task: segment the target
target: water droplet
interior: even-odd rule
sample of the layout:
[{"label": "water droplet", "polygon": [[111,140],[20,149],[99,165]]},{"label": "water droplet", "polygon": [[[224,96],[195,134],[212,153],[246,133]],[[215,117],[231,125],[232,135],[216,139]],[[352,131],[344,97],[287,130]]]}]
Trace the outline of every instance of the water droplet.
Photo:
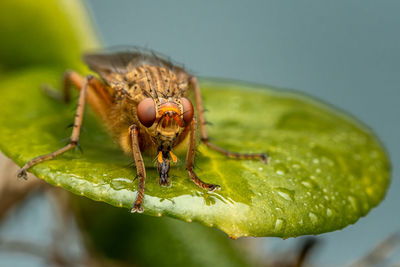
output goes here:
[{"label": "water droplet", "polygon": [[278,212],[282,212],[282,209],[278,207],[277,207],[274,209]]},{"label": "water droplet", "polygon": [[279,175],[283,175],[288,172],[288,170],[284,164],[280,163],[279,164],[275,164],[274,168],[275,172]]},{"label": "water droplet", "polygon": [[278,195],[285,199],[289,201],[293,201],[294,200],[294,196],[295,192],[293,190],[285,189],[287,188],[278,187],[277,189],[276,187]]},{"label": "water droplet", "polygon": [[111,184],[110,184],[113,189],[118,190],[129,188],[131,186],[132,180],[125,178],[115,178],[111,180]]},{"label": "water droplet", "polygon": [[358,205],[357,201],[354,197],[350,196],[349,195],[348,199],[350,203],[354,210],[358,210]]},{"label": "water droplet", "polygon": [[192,222],[192,219],[188,218],[186,221],[190,223]]},{"label": "water droplet", "polygon": [[314,213],[310,212],[309,215],[309,217],[312,223],[315,224],[318,222],[318,218]]},{"label": "water droplet", "polygon": [[318,158],[314,158],[313,161],[314,164],[319,164],[319,159]]},{"label": "water droplet", "polygon": [[317,173],[321,173],[321,169],[317,168],[316,171]]},{"label": "water droplet", "polygon": [[283,219],[277,219],[275,223],[275,230],[278,231],[282,228],[284,222]]},{"label": "water droplet", "polygon": [[311,188],[312,186],[309,182],[305,181],[303,181],[300,183],[306,187]]},{"label": "water droplet", "polygon": [[328,208],[327,211],[327,215],[328,217],[332,216],[332,210]]},{"label": "water droplet", "polygon": [[258,170],[261,171],[264,169],[261,167],[259,167]]},{"label": "water droplet", "polygon": [[295,169],[299,169],[300,167],[300,165],[298,164],[294,164],[291,166]]},{"label": "water droplet", "polygon": [[160,217],[162,216],[162,213],[158,213],[157,216]]}]

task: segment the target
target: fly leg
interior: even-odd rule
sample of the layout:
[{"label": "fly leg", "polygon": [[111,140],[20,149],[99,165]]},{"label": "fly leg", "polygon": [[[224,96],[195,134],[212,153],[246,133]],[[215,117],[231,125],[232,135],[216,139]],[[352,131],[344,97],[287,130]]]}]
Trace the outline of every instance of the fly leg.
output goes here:
[{"label": "fly leg", "polygon": [[142,213],[143,209],[141,205],[144,197],[145,185],[146,173],[144,164],[142,156],[140,151],[138,133],[139,135],[139,130],[137,126],[133,125],[129,128],[129,132],[131,140],[132,150],[134,158],[137,171],[137,175],[139,182],[138,190],[136,199],[133,206],[131,210],[131,213],[136,213],[134,212]]},{"label": "fly leg", "polygon": [[[86,93],[86,98],[92,108],[103,120],[107,122],[108,118],[109,111],[113,103],[113,99],[110,92],[106,89],[108,89],[100,80],[95,77],[92,77],[89,82],[89,86]],[[72,86],[80,90],[81,90],[84,79],[83,77],[74,71],[66,71],[63,76],[62,83],[62,94],[46,85],[43,88],[46,94],[53,98],[58,100],[62,100],[65,102],[70,102],[71,98],[71,94],[70,90]]]},{"label": "fly leg", "polygon": [[212,191],[220,189],[220,186],[215,184],[209,184],[202,181],[196,174],[193,170],[196,145],[196,127],[197,123],[195,118],[194,117],[190,125],[191,129],[190,128],[189,144],[186,159],[186,169],[193,182],[200,187],[209,191]]},{"label": "fly leg", "polygon": [[27,179],[27,170],[34,165],[43,161],[51,159],[65,152],[78,145],[80,131],[82,123],[86,99],[86,95],[87,89],[93,76],[87,76],[86,78],[81,80],[81,84],[77,79],[75,82],[82,87],[81,88],[76,113],[73,126],[73,130],[71,135],[69,144],[51,153],[44,155],[39,156],[26,163],[17,174],[17,177]]},{"label": "fly leg", "polygon": [[197,81],[196,77],[190,77],[190,84],[194,91],[195,95],[196,107],[200,125],[200,129],[201,139],[204,144],[208,147],[216,151],[221,153],[230,158],[241,159],[259,159],[266,164],[268,161],[268,154],[264,153],[239,153],[230,151],[214,144],[210,142],[205,125],[207,124],[205,119],[200,88]]}]

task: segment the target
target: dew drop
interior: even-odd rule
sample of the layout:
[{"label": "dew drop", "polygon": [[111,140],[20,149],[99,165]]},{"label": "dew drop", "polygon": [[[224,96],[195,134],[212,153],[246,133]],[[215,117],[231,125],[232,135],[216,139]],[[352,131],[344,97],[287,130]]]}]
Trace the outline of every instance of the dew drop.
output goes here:
[{"label": "dew drop", "polygon": [[276,174],[281,175],[283,175],[288,172],[288,171],[287,167],[283,164],[281,163],[277,163],[279,164],[275,164],[274,169],[276,173]]},{"label": "dew drop", "polygon": [[275,230],[278,231],[282,228],[284,222],[283,219],[277,219],[275,223]]},{"label": "dew drop", "polygon": [[126,189],[124,188],[129,188],[131,183],[132,183],[132,180],[125,178],[116,178],[112,179],[110,184],[113,189],[117,190]]},{"label": "dew drop", "polygon": [[311,188],[312,186],[309,182],[305,181],[302,181],[301,184],[308,188]]},{"label": "dew drop", "polygon": [[313,161],[314,164],[319,164],[319,159],[318,158],[314,158]]},{"label": "dew drop", "polygon": [[332,210],[328,208],[327,211],[327,215],[328,217],[332,216]]},{"label": "dew drop", "polygon": [[274,209],[278,212],[282,212],[282,209],[278,207],[277,207]]},{"label": "dew drop", "polygon": [[284,175],[284,172],[282,170],[278,170],[275,172],[279,175]]},{"label": "dew drop", "polygon": [[318,222],[318,218],[314,213],[310,212],[309,215],[309,217],[312,223],[316,224]]},{"label": "dew drop", "polygon": [[285,199],[285,200],[292,201],[294,200],[294,192],[295,191],[291,190],[285,188],[279,187],[277,189],[276,187],[278,195]]},{"label": "dew drop", "polygon": [[358,210],[358,207],[357,202],[355,198],[351,196],[349,196],[348,199],[350,203],[354,210]]}]

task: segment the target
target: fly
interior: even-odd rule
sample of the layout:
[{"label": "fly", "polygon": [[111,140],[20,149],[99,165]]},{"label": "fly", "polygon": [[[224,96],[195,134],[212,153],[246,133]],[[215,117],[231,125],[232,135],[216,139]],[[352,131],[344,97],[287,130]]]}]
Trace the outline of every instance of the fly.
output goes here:
[{"label": "fly", "polygon": [[[89,75],[84,77],[73,71],[67,71],[63,77],[63,97],[65,101],[70,101],[70,89],[72,85],[80,91],[72,132],[69,143],[65,146],[51,153],[37,157],[26,163],[18,173],[18,177],[27,178],[27,169],[40,162],[51,159],[78,145],[80,131],[86,102],[90,104],[93,109],[100,117],[113,137],[125,153],[133,155],[139,184],[136,199],[130,212],[143,212],[142,204],[144,199],[146,172],[142,156],[142,152],[153,154],[156,158],[159,176],[159,183],[162,187],[170,184],[169,173],[171,160],[176,163],[177,159],[172,150],[179,144],[189,137],[185,166],[189,176],[196,185],[206,190],[211,191],[220,189],[219,185],[207,183],[200,179],[193,170],[196,145],[197,125],[199,125],[201,140],[206,146],[219,152],[231,158],[244,159],[259,159],[266,163],[268,154],[262,153],[243,154],[229,151],[210,142],[205,126],[206,122],[204,114],[201,93],[196,77],[188,73],[180,66],[151,51],[137,50],[127,52],[106,53],[94,54],[84,54],[83,60],[100,78]],[[196,119],[193,106],[187,95],[191,89],[194,93],[197,115]]]}]

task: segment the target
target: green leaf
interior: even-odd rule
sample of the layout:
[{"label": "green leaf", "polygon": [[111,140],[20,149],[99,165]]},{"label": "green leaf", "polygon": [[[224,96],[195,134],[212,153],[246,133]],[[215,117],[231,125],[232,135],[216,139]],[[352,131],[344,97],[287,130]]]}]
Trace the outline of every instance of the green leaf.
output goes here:
[{"label": "green leaf", "polygon": [[[381,201],[389,184],[389,164],[382,146],[369,129],[351,117],[327,105],[295,92],[254,85],[219,81],[203,80],[202,85],[205,106],[209,111],[206,118],[214,124],[207,128],[215,143],[233,151],[244,152],[267,152],[271,155],[269,165],[257,161],[228,159],[201,144],[197,147],[200,153],[196,157],[197,173],[203,180],[221,185],[222,190],[215,192],[205,192],[192,183],[185,170],[184,163],[185,155],[182,150],[178,155],[181,161],[171,169],[172,186],[166,188],[158,186],[158,174],[151,157],[145,159],[147,170],[146,193],[144,204],[145,214],[158,216],[165,215],[188,221],[198,221],[205,225],[219,228],[234,238],[242,236],[271,236],[288,237],[332,231],[353,223]],[[73,121],[75,103],[68,105],[59,103],[45,96],[38,88],[41,84],[58,80],[60,73],[43,69],[35,69],[7,77],[1,84],[0,149],[20,165],[38,155],[51,152],[66,144],[60,140],[69,137],[71,130],[65,127]],[[119,207],[130,208],[136,195],[135,167],[129,166],[133,159],[123,154],[114,144],[90,110],[84,121],[85,130],[80,141],[84,153],[70,151],[55,159],[34,166],[30,171],[50,183],[64,188],[76,194]]]},{"label": "green leaf", "polygon": [[16,1],[0,1],[0,36],[2,36],[0,44],[0,72],[13,70],[30,67],[47,66],[63,71],[67,68],[78,68],[83,70],[80,59],[82,51],[88,49],[92,49],[99,46],[87,17],[85,15],[83,5],[77,0],[45,0],[39,1],[20,0]]},{"label": "green leaf", "polygon": [[133,216],[124,209],[119,209],[103,203],[97,203],[77,196],[72,203],[79,222],[80,229],[85,232],[84,237],[90,237],[90,244],[95,248],[97,252],[101,252],[110,258],[125,262],[127,267],[133,264],[140,266],[216,266],[220,267],[247,266],[254,266],[247,258],[243,250],[238,249],[238,243],[227,238],[222,232],[196,223],[190,224],[167,217],[159,218],[148,216]]}]

